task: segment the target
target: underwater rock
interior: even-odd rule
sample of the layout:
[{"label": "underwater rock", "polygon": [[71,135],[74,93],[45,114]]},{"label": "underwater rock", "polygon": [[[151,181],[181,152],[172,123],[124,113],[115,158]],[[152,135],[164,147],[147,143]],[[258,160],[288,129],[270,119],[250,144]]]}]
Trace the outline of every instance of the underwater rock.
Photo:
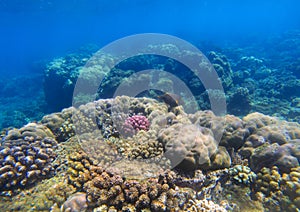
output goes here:
[{"label": "underwater rock", "polygon": [[[277,165],[277,166],[281,171],[286,172],[290,170],[291,168],[299,166],[299,163],[297,157],[294,157],[290,149],[292,149],[290,145],[288,144],[287,144],[280,146],[276,143],[270,145],[268,144],[263,145],[256,148],[250,158],[250,166],[254,171],[258,171],[259,170],[263,167],[272,167],[273,165]],[[295,149],[299,149],[299,146],[298,148]]]},{"label": "underwater rock", "polygon": [[276,164],[281,171],[286,172],[291,168],[299,166],[299,156],[298,152],[299,146],[299,142],[297,142],[300,136],[300,126],[298,123],[282,121],[273,117],[266,116],[258,113],[252,113],[242,119],[245,121],[245,126],[250,131],[251,135],[247,137],[245,142],[239,152],[243,157],[248,158],[250,162],[250,166],[253,170],[257,172],[263,167],[268,167],[270,168]]},{"label": "underwater rock", "polygon": [[213,112],[207,110],[205,111],[198,111],[194,114],[190,114],[188,115],[191,122],[202,127],[210,129],[213,133],[215,139],[220,141],[220,145],[224,146],[229,149],[233,147],[236,151],[243,145],[246,139],[249,135],[249,130],[245,126],[245,122],[239,118],[235,116],[231,115],[227,115],[223,117],[215,116]]},{"label": "underwater rock", "polygon": [[227,148],[234,148],[234,150],[238,150],[244,143],[246,139],[249,135],[249,130],[245,128],[245,122],[244,122],[239,118],[235,116],[231,115],[226,115],[225,117],[224,130],[220,144],[221,145],[226,147]]},{"label": "underwater rock", "polygon": [[47,115],[46,115],[42,118],[41,123],[45,126],[50,129],[55,136],[57,141],[59,142],[63,142],[75,135],[75,127],[73,123],[72,116],[75,111],[74,108],[67,108],[62,110],[62,112],[58,113],[54,113]]},{"label": "underwater rock", "polygon": [[225,147],[221,146],[219,146],[216,152],[212,155],[211,160],[211,167],[208,169],[213,170],[215,170],[225,168],[229,168],[231,164],[231,158],[228,152]]}]

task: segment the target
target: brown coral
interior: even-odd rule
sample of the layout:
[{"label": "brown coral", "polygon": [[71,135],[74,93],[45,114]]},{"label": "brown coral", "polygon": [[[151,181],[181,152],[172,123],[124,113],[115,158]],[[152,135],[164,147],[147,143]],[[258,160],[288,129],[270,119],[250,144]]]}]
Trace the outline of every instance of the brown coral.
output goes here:
[{"label": "brown coral", "polygon": [[209,129],[190,124],[188,125],[179,123],[171,126],[165,129],[161,130],[158,139],[163,144],[165,151],[166,157],[170,159],[173,167],[177,167],[183,170],[194,170],[198,168],[209,169],[211,165],[211,156],[216,153],[217,149],[217,143],[214,139],[212,133]]},{"label": "brown coral", "polygon": [[31,123],[16,131],[16,129],[9,131],[2,144],[0,147],[0,161],[1,165],[0,172],[0,184],[1,190],[14,190],[14,188],[24,187],[33,184],[41,179],[49,177],[54,174],[54,168],[51,163],[56,157],[54,150],[57,146],[57,143],[53,135],[50,130],[42,125]]}]

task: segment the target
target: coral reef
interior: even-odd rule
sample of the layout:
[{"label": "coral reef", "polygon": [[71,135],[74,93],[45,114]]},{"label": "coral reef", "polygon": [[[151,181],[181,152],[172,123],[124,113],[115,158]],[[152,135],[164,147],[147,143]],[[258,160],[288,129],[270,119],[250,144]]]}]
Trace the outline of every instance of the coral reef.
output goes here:
[{"label": "coral reef", "polygon": [[[237,87],[228,92],[228,100],[229,98],[228,105],[228,111],[230,114],[234,114],[238,116],[245,114],[248,114],[251,110],[251,101],[249,92],[248,88],[242,87]],[[237,106],[238,104],[238,108]]]},{"label": "coral reef", "polygon": [[124,133],[124,135],[131,136],[132,136],[137,132],[141,130],[147,131],[149,130],[149,126],[150,124],[148,119],[147,118],[147,117],[140,115],[136,115],[129,117],[126,119],[124,124],[122,128],[122,133]]},{"label": "coral reef", "polygon": [[184,211],[189,211],[193,212],[204,211],[213,212],[211,211],[218,212],[226,212],[227,210],[223,207],[217,204],[216,204],[212,201],[204,199],[205,200],[195,200],[197,201],[189,200],[189,201],[187,205],[184,209]]},{"label": "coral reef", "polygon": [[300,196],[299,191],[300,187],[299,176],[300,172],[299,166],[291,169],[289,174],[285,173],[281,174],[276,166],[270,168],[263,168],[257,175],[257,179],[255,183],[255,192],[254,194],[256,198],[263,202],[264,206],[271,211],[297,211],[300,205],[299,202]]},{"label": "coral reef", "polygon": [[[80,49],[75,53],[67,55],[63,57],[53,59],[45,68],[44,89],[45,96],[48,107],[51,112],[55,111],[59,111],[64,108],[71,106],[74,86],[78,77],[80,69],[85,65],[88,60],[97,49],[95,46],[90,45]],[[60,101],[56,100],[60,99]]]},{"label": "coral reef", "polygon": [[63,110],[59,113],[54,113],[47,115],[44,116],[41,121],[42,124],[51,130],[55,137],[58,142],[63,142],[75,135],[75,127],[72,122],[72,118],[73,112],[75,112],[73,108],[68,108]]},{"label": "coral reef", "polygon": [[229,169],[229,173],[235,182],[241,184],[249,185],[254,182],[256,178],[256,174],[252,171],[251,170],[249,167],[241,165],[237,165]]},{"label": "coral reef", "polygon": [[218,141],[215,140],[213,132],[207,128],[188,123],[179,123],[171,125],[171,126],[161,130],[159,133],[158,140],[163,144],[165,151],[166,157],[170,159],[173,166],[182,169],[186,170],[205,169],[203,170],[223,168],[230,166],[230,158],[228,152],[222,148],[218,148]]},{"label": "coral reef", "polygon": [[186,171],[192,170],[199,169],[197,168],[205,169],[209,168],[211,164],[210,157],[217,152],[217,144],[213,137],[212,132],[205,128],[201,128],[194,125],[186,125],[178,123],[160,131],[158,139],[163,144],[165,151],[166,156],[170,159],[173,167],[176,166],[181,169],[188,170]]},{"label": "coral reef", "polygon": [[43,87],[43,76],[39,70],[39,73],[32,72],[28,73],[19,73],[14,75],[16,76],[10,75],[6,76],[5,72],[2,73],[0,83],[0,129],[12,127],[16,127],[19,128],[26,124],[39,120],[48,112],[45,109],[46,103],[44,98],[44,94],[41,88]]},{"label": "coral reef", "polygon": [[0,147],[0,159],[1,163],[0,176],[0,186],[1,191],[13,191],[17,188],[29,186],[42,179],[53,176],[54,172],[54,168],[51,163],[56,157],[54,150],[57,146],[57,143],[51,131],[42,125],[31,123],[18,130],[16,129],[10,130],[2,143]]},{"label": "coral reef", "polygon": [[246,140],[243,146],[239,151],[242,156],[249,158],[250,166],[253,170],[257,172],[263,167],[267,167],[271,168],[275,164],[282,172],[287,172],[293,167],[297,167],[299,164],[299,142],[300,132],[299,130],[300,124],[282,121],[273,117],[266,116],[262,114],[257,113],[253,113],[243,118],[246,123],[245,126],[252,133]]},{"label": "coral reef", "polygon": [[[181,105],[170,108],[166,104],[153,99],[119,96],[113,99],[98,100],[78,107],[73,107],[45,116],[40,123],[31,123],[19,129],[12,129],[1,134],[2,141],[0,146],[1,172],[0,178],[3,200],[0,201],[0,207],[9,210],[50,210],[54,211],[83,210],[108,211],[183,211],[187,210],[194,211],[208,210],[225,211],[260,210],[263,206],[273,211],[292,211],[299,206],[299,124],[285,121],[258,113],[253,113],[241,118],[231,115],[217,116],[211,111],[198,111],[192,114],[187,114]],[[139,129],[129,136],[122,133],[122,127],[126,121]],[[18,203],[9,207],[4,205],[19,198]],[[28,204],[31,197],[35,205]],[[36,192],[43,193],[38,196]]]},{"label": "coral reef", "polygon": [[232,81],[233,73],[230,64],[227,57],[223,54],[222,54],[218,52],[212,51],[208,53],[208,58],[213,65],[214,68],[218,74],[219,77],[222,78],[222,84],[225,90],[227,90],[232,86],[233,80]]}]

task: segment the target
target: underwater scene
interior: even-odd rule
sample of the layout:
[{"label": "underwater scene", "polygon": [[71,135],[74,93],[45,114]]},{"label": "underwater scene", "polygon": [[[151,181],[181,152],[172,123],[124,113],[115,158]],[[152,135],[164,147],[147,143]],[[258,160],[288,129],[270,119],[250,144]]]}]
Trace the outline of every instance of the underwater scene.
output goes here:
[{"label": "underwater scene", "polygon": [[0,0],[0,207],[0,211],[102,212],[177,212],[181,211],[226,212],[300,212],[300,2],[296,0],[259,1],[217,0],[160,1],[156,0]]}]

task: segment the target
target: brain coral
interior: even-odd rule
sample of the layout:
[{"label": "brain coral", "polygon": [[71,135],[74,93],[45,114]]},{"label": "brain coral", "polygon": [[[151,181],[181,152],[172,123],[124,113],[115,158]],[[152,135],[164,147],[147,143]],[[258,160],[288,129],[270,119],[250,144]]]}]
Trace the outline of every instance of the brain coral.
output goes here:
[{"label": "brain coral", "polygon": [[173,166],[177,166],[179,168],[183,170],[194,170],[198,168],[209,169],[211,165],[211,161],[210,158],[216,153],[217,149],[217,143],[214,138],[211,131],[209,129],[201,127],[191,124],[185,124],[179,123],[171,126],[165,129],[161,130],[158,139],[163,145],[165,149],[165,153],[166,157],[170,159]]}]

